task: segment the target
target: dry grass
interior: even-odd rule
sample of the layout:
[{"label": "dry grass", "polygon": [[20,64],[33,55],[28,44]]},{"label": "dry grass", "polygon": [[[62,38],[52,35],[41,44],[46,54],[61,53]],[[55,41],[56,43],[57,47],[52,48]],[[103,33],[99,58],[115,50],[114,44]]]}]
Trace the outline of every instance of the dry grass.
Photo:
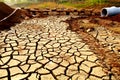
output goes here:
[{"label": "dry grass", "polygon": [[84,27],[86,29],[98,27],[100,25],[92,23],[88,22],[89,23],[80,23],[80,26]]},{"label": "dry grass", "polygon": [[41,5],[41,3],[34,5],[34,4],[27,7],[34,8],[75,8],[72,6],[70,6],[62,4],[58,4],[54,2],[46,2],[42,3]]},{"label": "dry grass", "polygon": [[119,33],[120,35],[120,27],[109,27],[108,29],[116,33]]}]

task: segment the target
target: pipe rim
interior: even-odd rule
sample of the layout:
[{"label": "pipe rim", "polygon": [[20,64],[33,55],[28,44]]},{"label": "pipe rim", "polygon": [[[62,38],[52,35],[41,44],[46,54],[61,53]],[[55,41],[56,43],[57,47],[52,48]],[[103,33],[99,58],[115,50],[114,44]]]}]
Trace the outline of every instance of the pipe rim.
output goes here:
[{"label": "pipe rim", "polygon": [[101,12],[101,16],[103,17],[107,17],[108,15],[107,9],[103,8]]}]

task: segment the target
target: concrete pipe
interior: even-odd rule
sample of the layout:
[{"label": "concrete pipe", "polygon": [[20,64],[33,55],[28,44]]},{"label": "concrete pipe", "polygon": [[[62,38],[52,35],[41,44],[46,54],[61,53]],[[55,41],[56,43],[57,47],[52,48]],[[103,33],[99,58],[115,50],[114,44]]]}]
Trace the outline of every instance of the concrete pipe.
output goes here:
[{"label": "concrete pipe", "polygon": [[120,7],[116,7],[115,6],[111,7],[103,8],[101,12],[101,17],[113,16],[119,14],[120,14]]}]

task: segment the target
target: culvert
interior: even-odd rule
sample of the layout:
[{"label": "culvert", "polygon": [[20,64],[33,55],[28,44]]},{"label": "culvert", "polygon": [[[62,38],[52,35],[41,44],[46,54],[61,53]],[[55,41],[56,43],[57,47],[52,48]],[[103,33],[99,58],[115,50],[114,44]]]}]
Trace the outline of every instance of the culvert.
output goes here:
[{"label": "culvert", "polygon": [[119,14],[120,14],[120,7],[116,7],[115,6],[111,7],[103,8],[101,11],[101,17],[113,16]]}]

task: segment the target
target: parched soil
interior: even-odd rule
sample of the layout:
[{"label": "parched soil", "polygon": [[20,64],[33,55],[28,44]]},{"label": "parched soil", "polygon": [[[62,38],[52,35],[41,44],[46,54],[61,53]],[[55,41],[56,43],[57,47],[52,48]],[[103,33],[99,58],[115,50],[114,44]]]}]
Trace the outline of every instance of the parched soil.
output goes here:
[{"label": "parched soil", "polygon": [[[82,18],[84,17],[71,18],[65,21],[65,23],[66,21],[69,25],[68,29],[73,31],[79,34],[83,39],[83,41],[87,43],[96,55],[98,55],[98,56],[101,61],[100,63],[101,63],[103,67],[106,67],[108,72],[111,72],[111,75],[115,75],[117,80],[120,80],[120,52],[119,54],[120,47],[116,50],[118,51],[110,50],[113,48],[108,48],[108,47],[111,42],[113,46],[115,42],[112,38],[110,41],[106,41],[106,38],[109,38],[111,36],[115,38],[118,36],[114,36],[114,31],[110,32],[109,28],[114,27],[112,28],[117,27],[119,28],[120,22],[119,24],[120,20],[120,15],[115,15],[117,16],[107,17],[103,18],[95,16],[86,17]],[[100,26],[103,26],[105,29],[102,30],[108,29],[105,34],[101,31],[100,32],[97,28]],[[101,40],[102,37],[101,35],[104,35],[104,40]],[[119,43],[116,43],[120,45],[120,42],[118,41],[117,42]],[[107,47],[103,46],[107,44],[108,45]],[[101,38],[97,38],[99,35]],[[96,34],[93,33],[96,32]],[[120,35],[119,33],[118,35]],[[109,33],[111,34],[108,34]]]},{"label": "parched soil", "polygon": [[[40,15],[37,15],[39,11],[33,10],[29,11],[29,8],[27,14],[26,12],[23,16],[25,20],[23,20],[20,24],[16,24],[16,26],[12,26],[9,30],[2,30],[0,33],[0,80],[120,80],[120,40],[119,31],[118,29],[120,24],[119,19],[113,19],[119,17],[119,15],[103,18],[99,17],[98,13],[91,15],[91,10],[89,11],[90,13],[86,13],[86,11],[82,10],[80,15],[79,16],[71,15],[67,12],[63,15],[51,15],[51,13],[44,13],[44,15],[38,14]],[[112,28],[117,28],[118,31],[117,31]],[[53,12],[55,11],[54,9]]]}]

